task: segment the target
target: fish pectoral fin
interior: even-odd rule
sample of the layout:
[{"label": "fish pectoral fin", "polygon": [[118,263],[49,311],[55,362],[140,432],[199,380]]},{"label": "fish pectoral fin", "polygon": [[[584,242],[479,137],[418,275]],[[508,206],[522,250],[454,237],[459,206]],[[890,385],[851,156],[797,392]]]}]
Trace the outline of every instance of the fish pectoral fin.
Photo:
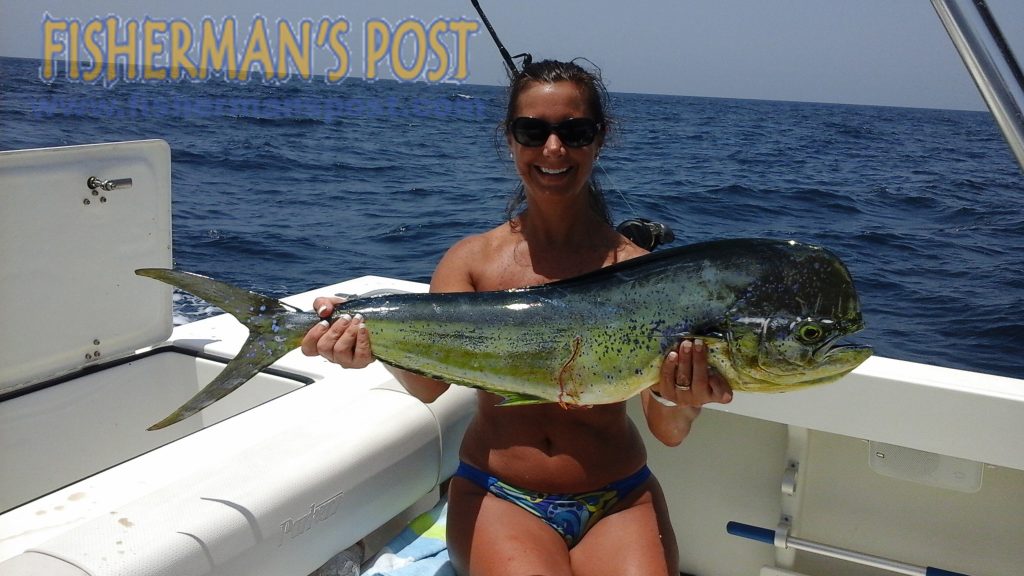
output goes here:
[{"label": "fish pectoral fin", "polygon": [[506,392],[492,392],[503,397],[503,401],[497,404],[499,406],[519,406],[549,403],[552,401],[532,395]]}]

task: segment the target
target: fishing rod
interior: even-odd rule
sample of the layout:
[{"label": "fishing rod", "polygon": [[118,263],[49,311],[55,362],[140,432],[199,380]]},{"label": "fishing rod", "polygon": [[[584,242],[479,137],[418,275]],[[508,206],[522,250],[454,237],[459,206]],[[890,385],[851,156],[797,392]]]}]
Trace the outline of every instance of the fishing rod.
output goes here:
[{"label": "fishing rod", "polygon": [[478,0],[470,0],[476,10],[496,45],[505,62],[509,75],[513,78],[521,72],[516,66],[514,58],[522,58],[524,68],[530,65],[532,61],[532,55],[529,53],[521,53],[514,56],[511,56],[500,40],[481,7]]}]

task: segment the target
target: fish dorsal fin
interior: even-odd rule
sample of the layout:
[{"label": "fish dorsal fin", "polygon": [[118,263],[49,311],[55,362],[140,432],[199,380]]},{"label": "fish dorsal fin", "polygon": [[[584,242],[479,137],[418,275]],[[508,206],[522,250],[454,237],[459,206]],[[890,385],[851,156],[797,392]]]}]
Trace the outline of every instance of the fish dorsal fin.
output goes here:
[{"label": "fish dorsal fin", "polygon": [[713,240],[652,252],[635,258],[631,258],[578,276],[549,283],[542,286],[561,287],[570,287],[575,284],[589,281],[596,277],[618,274],[628,278],[638,270],[654,268],[676,259],[685,258],[704,259],[722,255],[727,253],[736,254],[750,254],[766,250],[773,250],[778,246],[791,244],[790,241],[756,238],[738,238],[734,239]]}]

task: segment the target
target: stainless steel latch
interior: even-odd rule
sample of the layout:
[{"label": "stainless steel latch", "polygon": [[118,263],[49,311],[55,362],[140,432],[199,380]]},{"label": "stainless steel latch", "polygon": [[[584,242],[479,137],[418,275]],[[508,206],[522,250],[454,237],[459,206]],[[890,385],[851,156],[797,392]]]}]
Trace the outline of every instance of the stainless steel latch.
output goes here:
[{"label": "stainless steel latch", "polygon": [[87,185],[91,190],[101,189],[105,191],[111,191],[117,189],[128,189],[132,187],[133,182],[131,178],[126,178],[107,180],[92,176],[87,179]]}]

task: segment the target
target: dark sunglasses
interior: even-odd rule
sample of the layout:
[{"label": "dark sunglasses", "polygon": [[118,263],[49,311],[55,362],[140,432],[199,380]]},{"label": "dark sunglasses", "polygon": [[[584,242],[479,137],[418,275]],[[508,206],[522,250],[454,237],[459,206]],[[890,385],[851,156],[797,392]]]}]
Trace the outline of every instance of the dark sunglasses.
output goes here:
[{"label": "dark sunglasses", "polygon": [[527,117],[518,117],[509,123],[509,128],[516,142],[526,147],[538,147],[544,145],[552,133],[556,134],[564,145],[571,148],[580,148],[591,144],[601,130],[601,124],[589,118],[571,118],[556,124],[552,124],[540,119]]}]

